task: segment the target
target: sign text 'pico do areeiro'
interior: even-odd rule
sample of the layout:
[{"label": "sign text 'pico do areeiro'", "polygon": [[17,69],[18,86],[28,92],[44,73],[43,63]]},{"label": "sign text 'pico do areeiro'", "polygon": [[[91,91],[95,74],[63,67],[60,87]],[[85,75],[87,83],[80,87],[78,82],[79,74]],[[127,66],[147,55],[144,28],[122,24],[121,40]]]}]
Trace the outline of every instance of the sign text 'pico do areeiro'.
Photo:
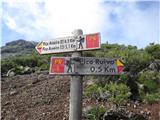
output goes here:
[{"label": "sign text 'pico do areeiro'", "polygon": [[71,75],[75,74],[80,75],[117,75],[122,73],[124,68],[124,66],[123,62],[119,59],[100,58],[88,57],[56,57],[52,57],[51,60],[50,70],[50,74],[61,75],[65,75],[69,74]]},{"label": "sign text 'pico do areeiro'", "polygon": [[47,40],[41,42],[36,46],[36,50],[40,53],[38,54],[43,54],[60,53],[69,52],[78,51],[91,50],[96,49],[100,49],[100,34],[98,33],[94,33],[96,34],[90,34],[75,36],[71,36],[59,38]]}]

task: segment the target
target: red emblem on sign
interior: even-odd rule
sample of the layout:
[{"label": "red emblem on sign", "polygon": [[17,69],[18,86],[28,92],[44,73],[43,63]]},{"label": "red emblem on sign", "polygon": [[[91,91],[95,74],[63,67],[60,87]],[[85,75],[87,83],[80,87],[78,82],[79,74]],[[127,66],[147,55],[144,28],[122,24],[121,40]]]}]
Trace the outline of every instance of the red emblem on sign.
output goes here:
[{"label": "red emblem on sign", "polygon": [[51,73],[64,73],[65,59],[63,58],[52,58],[51,63]]},{"label": "red emblem on sign", "polygon": [[86,35],[86,48],[95,48],[99,47],[99,33],[94,34]]}]

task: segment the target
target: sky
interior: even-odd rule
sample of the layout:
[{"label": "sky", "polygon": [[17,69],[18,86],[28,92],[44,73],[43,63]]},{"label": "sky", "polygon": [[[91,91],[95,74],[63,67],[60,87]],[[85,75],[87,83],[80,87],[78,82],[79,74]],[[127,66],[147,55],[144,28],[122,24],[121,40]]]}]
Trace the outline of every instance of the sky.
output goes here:
[{"label": "sky", "polygon": [[37,41],[39,42],[46,39],[52,39],[60,37],[71,36],[74,29],[82,29],[84,34],[97,33],[98,31],[101,35],[101,43],[114,43],[121,44],[138,46],[138,48],[143,48],[151,43],[156,43],[160,44],[160,2],[156,1],[132,0],[73,0],[2,0],[0,7],[1,23],[0,21],[1,29],[0,35],[1,37],[1,46],[3,46],[8,42],[19,39],[23,39],[31,41]]}]

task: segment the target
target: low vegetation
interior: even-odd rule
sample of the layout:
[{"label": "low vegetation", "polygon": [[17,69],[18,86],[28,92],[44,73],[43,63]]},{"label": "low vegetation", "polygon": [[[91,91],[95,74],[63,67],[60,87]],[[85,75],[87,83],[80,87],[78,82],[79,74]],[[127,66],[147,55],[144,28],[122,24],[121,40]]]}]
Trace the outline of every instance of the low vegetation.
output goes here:
[{"label": "low vegetation", "polygon": [[[89,98],[95,99],[103,102],[108,101],[119,106],[129,100],[142,102],[152,104],[160,99],[160,45],[152,43],[143,49],[139,49],[135,46],[127,46],[115,44],[102,44],[102,50],[93,51],[88,51],[83,53],[83,56],[92,57],[104,57],[119,58],[123,59],[125,65],[124,74],[116,76],[94,77],[95,79],[99,79],[99,81],[93,81],[93,84],[89,85],[84,91],[85,96]],[[8,71],[12,69],[16,74],[24,74],[23,70],[27,67],[32,68],[32,72],[39,70],[49,70],[50,59],[51,55],[38,55],[38,53],[34,52],[32,54],[24,56],[9,58],[11,59],[5,59],[1,61],[1,72],[2,76],[6,75]],[[100,118],[101,114],[104,114],[106,108],[100,107],[94,107],[88,114],[88,119],[94,119],[96,120]],[[63,56],[62,54],[58,56]]]}]

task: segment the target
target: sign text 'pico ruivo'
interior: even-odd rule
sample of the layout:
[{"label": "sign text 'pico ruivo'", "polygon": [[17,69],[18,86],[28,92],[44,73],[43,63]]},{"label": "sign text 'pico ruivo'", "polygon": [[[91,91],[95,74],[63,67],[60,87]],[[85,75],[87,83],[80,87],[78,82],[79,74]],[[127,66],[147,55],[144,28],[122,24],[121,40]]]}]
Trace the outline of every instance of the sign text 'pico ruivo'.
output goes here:
[{"label": "sign text 'pico ruivo'", "polygon": [[50,74],[55,74],[66,75],[64,74],[77,75],[75,74],[80,75],[117,75],[122,73],[123,71],[124,66],[122,61],[119,59],[100,58],[88,57],[52,57],[51,60],[50,70]]}]

